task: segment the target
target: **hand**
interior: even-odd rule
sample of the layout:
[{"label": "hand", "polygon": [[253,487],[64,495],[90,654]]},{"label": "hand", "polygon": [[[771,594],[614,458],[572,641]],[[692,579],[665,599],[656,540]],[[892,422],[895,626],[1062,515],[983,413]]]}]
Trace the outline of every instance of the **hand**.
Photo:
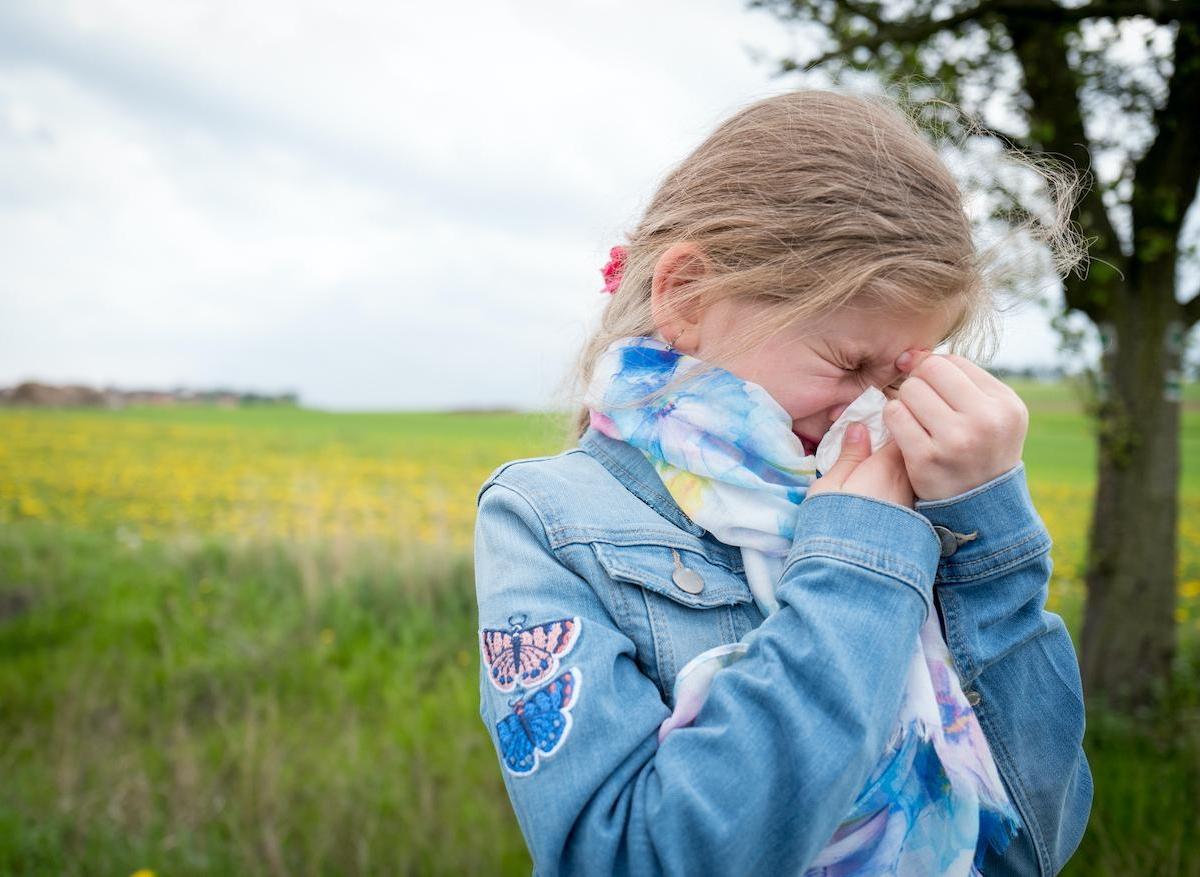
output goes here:
[{"label": "hand", "polygon": [[927,500],[949,498],[980,485],[1011,469],[1020,462],[1028,423],[1028,409],[1014,390],[965,357],[914,349],[898,356],[896,366],[908,375],[883,410],[883,419],[903,455],[904,464],[918,499]]},{"label": "hand", "polygon": [[846,429],[838,462],[809,486],[805,496],[837,492],[859,494],[913,508],[914,495],[900,450],[894,441],[888,441],[872,454],[869,431],[861,424],[855,424]]}]

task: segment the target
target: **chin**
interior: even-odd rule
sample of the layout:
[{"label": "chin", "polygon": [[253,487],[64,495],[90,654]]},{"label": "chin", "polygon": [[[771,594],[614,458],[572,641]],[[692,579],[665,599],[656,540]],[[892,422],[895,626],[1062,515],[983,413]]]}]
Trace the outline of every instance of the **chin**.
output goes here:
[{"label": "chin", "polygon": [[800,441],[805,455],[815,454],[819,440],[815,440],[800,433],[793,429],[793,433]]}]

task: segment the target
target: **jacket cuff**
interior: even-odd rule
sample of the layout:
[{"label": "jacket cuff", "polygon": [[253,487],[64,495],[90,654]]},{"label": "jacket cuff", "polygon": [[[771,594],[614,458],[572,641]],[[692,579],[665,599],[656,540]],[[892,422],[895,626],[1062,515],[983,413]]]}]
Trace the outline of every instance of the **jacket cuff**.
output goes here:
[{"label": "jacket cuff", "polygon": [[795,539],[784,563],[784,573],[792,563],[809,556],[821,556],[863,567],[904,582],[920,595],[928,612],[932,611],[932,589],[937,570],[941,543],[930,522],[912,509],[887,501],[852,493],[830,492],[807,497],[800,503],[795,524]]},{"label": "jacket cuff", "polygon": [[987,482],[953,497],[915,502],[915,511],[928,519],[940,539],[941,561],[937,577],[939,583],[964,582],[989,576],[1022,562],[1032,555],[1048,550],[1052,540],[1032,502],[1023,461],[1019,461],[1014,467]]}]

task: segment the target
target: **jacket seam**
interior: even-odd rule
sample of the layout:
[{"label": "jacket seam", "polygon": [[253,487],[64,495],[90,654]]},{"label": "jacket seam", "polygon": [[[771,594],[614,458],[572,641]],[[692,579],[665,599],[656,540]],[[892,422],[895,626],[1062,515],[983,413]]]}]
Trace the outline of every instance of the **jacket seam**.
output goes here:
[{"label": "jacket seam", "polygon": [[[660,547],[672,547],[698,554],[708,562],[716,564],[729,571],[739,571],[739,568],[719,551],[706,551],[703,540],[698,536],[692,536],[692,540],[683,540],[670,533],[654,534],[648,538],[644,529],[628,533],[597,529],[596,531],[578,536],[568,535],[564,544],[590,544],[596,542],[623,546],[650,545]],[[559,526],[547,526],[547,533],[557,537],[563,534],[572,534],[580,529],[576,525],[567,524]]]},{"label": "jacket seam", "polygon": [[[1025,538],[996,550],[985,556],[957,562],[944,561],[942,565],[945,571],[939,570],[937,577],[939,582],[950,583],[974,581],[1003,572],[1025,562],[1031,558],[1048,552],[1053,544],[1049,536],[1042,530],[1035,530]],[[1037,541],[1032,547],[1004,562],[988,566],[975,572],[957,572],[957,570],[973,568],[1006,553],[1011,553],[1032,541]]]},{"label": "jacket seam", "polygon": [[477,491],[476,500],[477,507],[487,487],[494,483],[499,483],[512,487],[499,480],[500,475],[509,468],[519,463],[544,461],[558,458],[574,452],[581,449],[575,448],[570,448],[559,453],[514,459],[501,464],[494,469]]},{"label": "jacket seam", "polygon": [[[514,485],[497,480],[494,480],[490,486],[499,486],[504,487],[521,497],[526,504],[533,512],[538,521],[541,526],[546,543],[552,553],[557,557],[558,553],[549,537],[549,533],[546,522],[542,515],[541,511],[531,497],[523,490]],[[482,490],[479,497],[482,501]]]},{"label": "jacket seam", "polygon": [[[914,509],[897,503],[875,497],[838,491],[805,496],[800,507],[815,502],[820,506],[822,497],[835,497],[843,500],[848,497],[878,505],[899,512],[907,517],[915,518],[917,522],[925,528],[932,537],[940,543],[940,538],[934,529],[932,521],[926,516]],[[826,504],[833,500],[825,500]]]},{"label": "jacket seam", "polygon": [[[1002,734],[993,727],[989,703],[985,698],[980,704],[973,707],[976,713],[990,745],[1001,753],[1001,772],[1008,781],[1014,802],[1021,816],[1022,821],[1030,835],[1035,854],[1038,858],[1039,876],[1054,873],[1047,865],[1049,855],[1041,835],[1040,826],[1030,816],[1028,794],[1023,781]],[[960,598],[951,589],[939,592],[952,660],[957,666],[961,654],[971,661],[967,668],[960,668],[960,680],[967,685],[977,685],[980,676],[987,667],[978,667],[971,658],[962,627],[959,622],[960,615],[957,603]],[[1046,635],[1044,631],[1031,639]]]},{"label": "jacket seam", "polygon": [[[629,481],[637,484],[650,496],[657,496],[657,491],[654,485],[647,484],[634,473],[620,460],[602,448],[590,442],[586,448],[580,447],[580,451],[594,457],[602,457],[623,474]],[[655,503],[638,496],[637,498],[670,523],[675,524],[664,510],[659,508]],[[691,519],[682,509],[678,509],[679,515],[692,526],[702,529],[700,525]],[[629,490],[628,485],[622,482],[622,486]]]},{"label": "jacket seam", "polygon": [[1038,647],[1046,661],[1062,684],[1071,692],[1077,705],[1082,709],[1086,710],[1086,706],[1080,693],[1077,689],[1074,681],[1066,677],[1049,649],[1048,637],[1059,634],[1060,629],[1067,638],[1074,654],[1074,645],[1064,627],[1049,627],[1035,637]]},{"label": "jacket seam", "polygon": [[618,623],[624,631],[632,630],[632,617],[623,587],[621,583],[610,578],[609,581],[609,587],[610,591],[613,595],[614,604],[617,610],[616,614]]},{"label": "jacket seam", "polygon": [[687,534],[688,538],[682,538],[670,531],[648,533],[645,529],[634,532],[617,531],[611,528],[580,533],[576,525],[564,525],[548,527],[548,535],[562,546],[573,544],[593,546],[598,543],[622,547],[645,546],[660,548],[673,548],[698,555],[705,563],[719,567],[721,571],[739,576],[744,575],[744,566],[736,561],[735,555],[724,552],[705,542],[702,537]]},{"label": "jacket seam", "polygon": [[865,546],[864,543],[830,537],[816,536],[805,536],[792,547],[784,571],[800,558],[814,554],[839,558],[866,566],[891,577],[900,578],[920,589],[924,579],[920,568],[899,556],[891,554],[874,546]]},{"label": "jacket seam", "polygon": [[811,549],[793,555],[781,574],[781,580],[786,577],[787,573],[799,560],[809,557],[823,557],[871,571],[892,581],[901,583],[917,593],[926,608],[926,618],[932,609],[931,604],[920,584],[919,580],[911,580],[896,571],[884,569],[858,558],[848,557],[834,552]]},{"label": "jacket seam", "polygon": [[[959,613],[957,603],[958,597],[951,591],[940,591],[939,595],[943,613],[951,656],[959,671],[960,679],[972,685],[979,675],[980,670],[973,659],[959,620]],[[957,666],[960,662],[960,655],[970,663],[963,666]]]},{"label": "jacket seam", "polygon": [[1046,848],[1040,827],[1036,820],[1030,818],[1028,794],[1023,781],[1002,734],[998,733],[992,726],[990,706],[980,710],[977,705],[974,709],[990,745],[994,744],[1001,751],[1005,765],[1009,768],[1010,789],[1023,823],[1029,832],[1038,861],[1039,877],[1054,874],[1049,861],[1049,853]]},{"label": "jacket seam", "polygon": [[624,463],[606,451],[602,448],[593,446],[584,451],[589,454],[601,456],[623,474],[627,476],[630,481],[635,482],[644,487],[646,486],[624,464]]},{"label": "jacket seam", "polygon": [[674,647],[666,615],[643,588],[642,598],[647,610],[655,656],[655,662],[661,684],[660,692],[669,697],[670,686],[677,668]]},{"label": "jacket seam", "polygon": [[[597,560],[610,579],[632,585],[644,591],[652,592],[677,604],[692,609],[713,609],[723,606],[737,605],[750,602],[753,597],[748,587],[740,581],[721,587],[710,587],[707,581],[702,595],[689,595],[674,585],[668,586],[663,583],[663,579],[644,570],[612,564],[597,555]],[[737,575],[727,571],[731,575]]]}]

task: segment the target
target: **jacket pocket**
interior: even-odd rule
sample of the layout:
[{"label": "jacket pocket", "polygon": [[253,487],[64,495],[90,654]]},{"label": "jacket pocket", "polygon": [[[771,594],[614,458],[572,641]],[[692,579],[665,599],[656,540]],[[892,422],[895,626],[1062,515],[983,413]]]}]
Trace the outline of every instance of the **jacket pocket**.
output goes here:
[{"label": "jacket pocket", "polygon": [[704,552],[699,545],[691,547],[660,543],[620,544],[598,541],[591,543],[597,559],[612,582],[614,603],[619,609],[621,625],[636,645],[639,666],[656,684],[668,706],[674,706],[673,685],[678,670],[701,651],[737,641],[761,621],[743,573]]}]

